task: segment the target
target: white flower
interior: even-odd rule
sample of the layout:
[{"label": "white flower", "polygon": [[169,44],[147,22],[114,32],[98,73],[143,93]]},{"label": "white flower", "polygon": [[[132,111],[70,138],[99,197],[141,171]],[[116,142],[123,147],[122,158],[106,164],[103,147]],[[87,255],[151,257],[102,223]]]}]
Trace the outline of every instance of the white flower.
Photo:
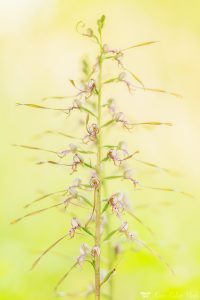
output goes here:
[{"label": "white flower", "polygon": [[74,216],[71,220],[71,224],[73,229],[78,229],[76,228],[80,227],[80,223],[78,219],[75,217]]}]

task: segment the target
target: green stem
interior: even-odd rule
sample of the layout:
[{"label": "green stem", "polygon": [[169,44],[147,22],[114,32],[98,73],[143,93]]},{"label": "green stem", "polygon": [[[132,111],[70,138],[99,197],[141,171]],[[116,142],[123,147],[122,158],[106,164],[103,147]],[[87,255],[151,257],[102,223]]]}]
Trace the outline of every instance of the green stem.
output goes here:
[{"label": "green stem", "polygon": [[[99,87],[98,94],[98,118],[97,118],[99,130],[97,145],[97,174],[99,178],[100,182],[100,186],[98,187],[95,199],[96,224],[95,225],[95,244],[100,250],[101,246],[101,235],[100,231],[101,221],[101,180],[102,182],[101,165],[102,155],[101,150],[102,146],[101,137],[101,109],[102,87],[102,60],[103,62],[102,55],[102,50],[101,43],[102,45],[101,37],[100,35],[100,47],[99,66],[99,70],[98,89]],[[95,259],[95,298],[96,300],[100,300],[100,254],[99,256],[97,255]]]}]

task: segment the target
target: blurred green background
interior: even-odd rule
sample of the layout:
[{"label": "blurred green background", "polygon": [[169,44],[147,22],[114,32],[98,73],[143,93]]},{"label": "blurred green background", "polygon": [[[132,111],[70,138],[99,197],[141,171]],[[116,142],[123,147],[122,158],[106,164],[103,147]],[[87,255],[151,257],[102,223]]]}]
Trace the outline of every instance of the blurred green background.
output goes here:
[{"label": "blurred green background", "polygon": [[[1,219],[0,246],[0,299],[31,300],[40,299],[45,300],[54,299],[52,289],[59,278],[72,263],[79,252],[79,241],[64,242],[45,257],[36,270],[29,272],[30,265],[40,252],[69,228],[69,219],[60,211],[52,211],[28,219],[14,226],[9,225],[9,221],[23,214],[23,205],[41,193],[55,191],[68,185],[71,179],[65,169],[48,166],[35,166],[35,161],[47,159],[47,154],[13,148],[9,145],[16,143],[43,146],[53,149],[63,149],[69,141],[59,137],[51,137],[37,140],[32,137],[46,129],[62,129],[66,132],[77,131],[79,126],[73,117],[67,120],[62,116],[49,112],[32,110],[25,108],[15,108],[16,101],[37,103],[38,99],[45,96],[70,94],[73,90],[68,83],[68,78],[80,78],[80,60],[86,53],[92,62],[96,54],[96,46],[77,34],[75,28],[76,21],[83,20],[92,28],[101,14],[106,14],[106,23],[104,39],[112,48],[123,48],[135,43],[158,39],[160,43],[150,46],[131,50],[125,59],[126,65],[144,81],[146,86],[162,88],[182,94],[184,98],[180,100],[168,95],[138,92],[131,97],[125,88],[106,88],[105,97],[112,95],[117,99],[120,110],[124,110],[130,120],[143,121],[156,120],[173,122],[175,126],[168,128],[139,128],[131,135],[127,135],[127,141],[132,150],[140,149],[140,158],[177,171],[172,176],[135,163],[130,164],[134,170],[135,177],[147,185],[169,187],[189,192],[194,195],[194,200],[177,193],[169,193],[150,191],[133,192],[129,185],[127,189],[128,196],[132,199],[136,214],[153,228],[157,236],[153,238],[134,221],[131,225],[141,238],[158,249],[175,270],[176,276],[172,276],[153,256],[144,250],[134,252],[128,251],[119,265],[114,277],[115,293],[114,299],[140,300],[144,298],[144,292],[148,293],[148,299],[188,299],[200,299],[200,263],[199,214],[200,124],[199,83],[200,61],[200,1],[156,0],[127,0],[121,1],[57,0],[0,0],[0,16],[1,108],[0,112],[1,132],[0,162],[1,172],[1,200],[0,213]],[[75,292],[87,287],[91,280],[92,272],[89,266],[84,266],[82,271],[76,269],[63,285],[63,290]],[[110,132],[110,140],[115,141],[119,136],[125,139],[122,132]],[[110,192],[120,191],[116,182],[110,186]],[[109,67],[105,71],[108,77],[117,70]]]}]

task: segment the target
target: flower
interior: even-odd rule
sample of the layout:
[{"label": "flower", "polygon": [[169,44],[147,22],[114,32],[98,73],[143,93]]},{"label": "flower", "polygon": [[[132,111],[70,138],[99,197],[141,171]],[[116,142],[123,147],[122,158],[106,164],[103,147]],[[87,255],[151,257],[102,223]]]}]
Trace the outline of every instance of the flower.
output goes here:
[{"label": "flower", "polygon": [[97,137],[98,132],[99,134],[99,129],[97,124],[92,124],[89,126],[87,126],[87,130],[88,134],[83,138],[83,142],[86,143],[88,143],[90,141],[96,141]]},{"label": "flower", "polygon": [[100,183],[100,181],[96,173],[97,172],[94,172],[91,177],[90,180],[90,186],[95,189],[97,189],[99,187]]},{"label": "flower", "polygon": [[124,194],[120,192],[120,193],[113,194],[109,199],[108,201],[112,208],[113,213],[115,213],[119,218],[121,215],[122,210],[123,212],[124,207],[123,200]]},{"label": "flower", "polygon": [[74,216],[71,220],[71,225],[72,227],[70,229],[68,233],[71,239],[72,238],[73,238],[77,229],[79,229],[81,225],[80,224],[79,220],[75,217]]},{"label": "flower", "polygon": [[91,255],[94,257],[100,256],[100,248],[98,246],[94,246],[91,250]]},{"label": "flower", "polygon": [[119,230],[121,232],[127,232],[128,230],[128,222],[127,221],[123,221],[123,222],[120,227]]},{"label": "flower", "polygon": [[72,166],[72,170],[73,172],[77,171],[77,166],[83,163],[83,159],[81,155],[80,157],[80,155],[76,153],[73,157],[73,162],[71,166]]},{"label": "flower", "polygon": [[61,158],[65,157],[68,153],[76,153],[77,149],[77,146],[74,144],[70,143],[69,145],[69,149],[66,149],[61,151],[56,154]]},{"label": "flower", "polygon": [[89,253],[89,248],[87,244],[85,243],[83,243],[80,247],[80,255],[77,259],[77,263],[80,265],[84,262],[86,257]]}]

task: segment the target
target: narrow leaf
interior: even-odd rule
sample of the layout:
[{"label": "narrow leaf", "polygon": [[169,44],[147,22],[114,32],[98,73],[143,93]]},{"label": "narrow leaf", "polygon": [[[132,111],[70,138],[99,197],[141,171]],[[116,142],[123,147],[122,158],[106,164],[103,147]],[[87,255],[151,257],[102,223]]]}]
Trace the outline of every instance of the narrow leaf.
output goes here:
[{"label": "narrow leaf", "polygon": [[86,227],[81,227],[81,229],[91,236],[94,237],[94,234],[89,231]]},{"label": "narrow leaf", "polygon": [[56,291],[61,284],[66,278],[69,274],[76,266],[78,263],[77,261],[74,265],[73,263],[73,265],[69,270],[69,271],[64,274],[58,282],[56,286],[55,285],[55,289]]},{"label": "narrow leaf", "polygon": [[107,202],[103,208],[102,210],[102,214],[107,210],[109,206],[109,202],[107,200]]},{"label": "narrow leaf", "polygon": [[147,41],[149,42],[145,42],[137,44],[136,44],[132,46],[122,49],[121,52],[123,52],[133,48],[144,46],[150,45],[156,43],[160,41]]},{"label": "narrow leaf", "polygon": [[35,215],[50,209],[58,206],[63,205],[63,202],[55,205],[53,205],[51,206],[46,208],[31,212],[19,218],[12,221],[11,222],[10,224],[15,224],[22,220],[23,219],[28,217],[31,216]]},{"label": "narrow leaf", "polygon": [[104,238],[103,242],[104,242],[110,239],[115,233],[119,231],[119,229],[117,229],[112,231]]},{"label": "narrow leaf", "polygon": [[40,201],[51,196],[65,192],[68,192],[65,190],[61,190],[59,191],[50,193],[35,199],[35,200],[32,201],[25,205],[24,208],[28,208],[29,207],[35,203]]},{"label": "narrow leaf", "polygon": [[108,281],[113,274],[116,270],[115,267],[114,269],[107,273],[103,280],[100,284],[100,286],[101,286]]},{"label": "narrow leaf", "polygon": [[64,236],[63,236],[57,240],[46,249],[34,262],[32,265],[31,270],[33,270],[39,262],[44,255],[46,254],[61,241],[67,237],[66,233]]},{"label": "narrow leaf", "polygon": [[133,212],[129,211],[126,212],[131,216],[138,222],[143,226],[153,235],[154,235],[154,233],[149,226],[146,225],[142,222],[144,221],[140,221],[142,220],[136,216]]},{"label": "narrow leaf", "polygon": [[32,146],[24,145],[17,144],[13,144],[12,146],[24,148],[33,150],[37,150],[51,153],[56,154],[58,153],[55,151],[42,148]]}]

